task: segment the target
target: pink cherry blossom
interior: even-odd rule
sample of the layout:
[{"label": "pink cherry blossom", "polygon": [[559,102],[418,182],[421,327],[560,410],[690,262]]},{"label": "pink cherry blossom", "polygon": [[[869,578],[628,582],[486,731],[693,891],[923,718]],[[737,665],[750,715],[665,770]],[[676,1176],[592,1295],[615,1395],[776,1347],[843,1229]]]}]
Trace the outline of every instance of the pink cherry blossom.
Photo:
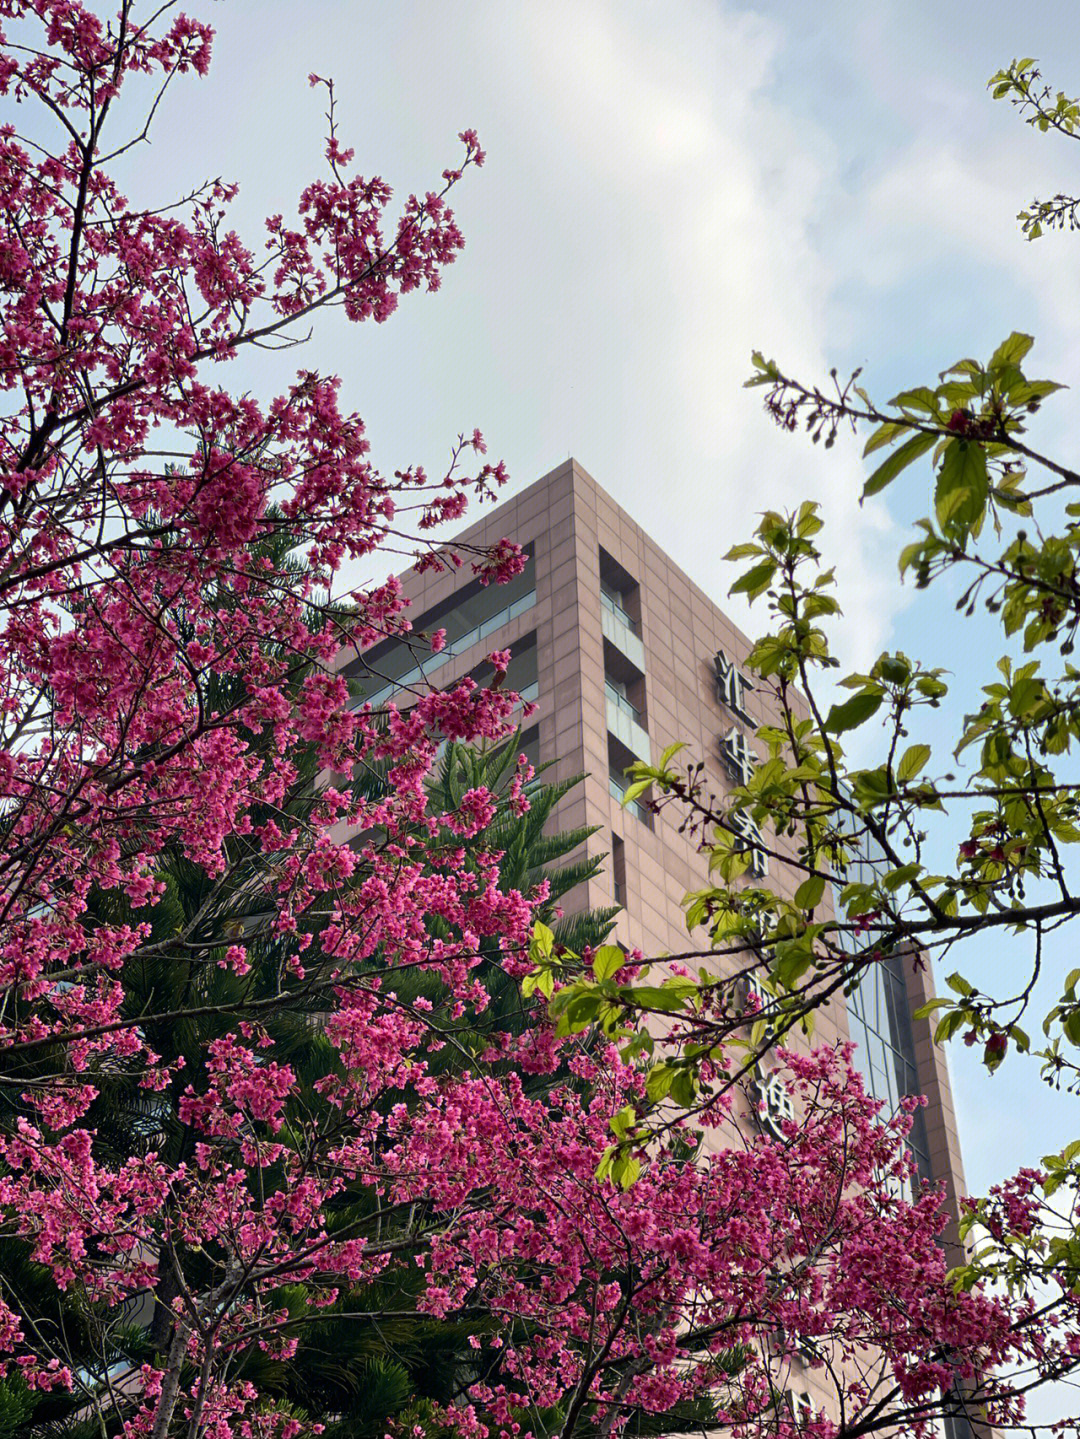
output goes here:
[{"label": "pink cherry blossom", "polygon": [[[493,688],[466,678],[373,711],[349,685],[374,645],[412,631],[397,579],[328,602],[344,564],[373,557],[413,527],[418,570],[470,567],[484,585],[520,574],[527,557],[510,536],[483,552],[424,541],[434,527],[493,497],[508,478],[477,430],[460,432],[441,474],[412,462],[386,475],[374,465],[365,422],[342,409],[339,379],[306,367],[269,399],[229,386],[233,359],[299,341],[326,308],[382,324],[412,290],[435,291],[464,244],[447,195],[485,156],[471,129],[435,189],[392,206],[388,183],[360,172],[338,132],[333,84],[310,77],[328,112],[321,172],[253,238],[229,228],[235,185],[218,179],[170,207],[129,201],[107,169],[134,133],[112,128],[173,79],[190,89],[209,67],[213,32],[203,19],[126,3],[108,21],[83,0],[3,0],[0,87],[14,113],[0,139],[0,796],[0,1046],[7,1117],[0,1128],[0,1206],[6,1231],[81,1312],[106,1324],[156,1299],[155,1357],[110,1380],[106,1429],[129,1438],[290,1439],[320,1430],[275,1405],[244,1368],[247,1354],[288,1366],[299,1352],[285,1292],[314,1320],[348,1290],[419,1284],[422,1313],[468,1327],[479,1367],[435,1420],[461,1439],[529,1439],[561,1411],[562,1435],[617,1435],[633,1418],[709,1396],[717,1427],[738,1439],[836,1433],[827,1415],[801,1423],[777,1401],[800,1349],[820,1379],[838,1376],[849,1425],[922,1436],[956,1387],[1002,1422],[1020,1422],[1024,1372],[1072,1373],[1080,1359],[1077,1298],[957,1289],[947,1276],[940,1195],[913,1189],[903,1140],[911,1114],[881,1115],[840,1051],[782,1057],[800,1115],[781,1139],[733,1129],[734,1087],[692,1126],[675,1122],[651,1143],[629,1134],[640,1174],[625,1191],[600,1176],[617,1114],[646,1115],[645,1075],[600,1036],[557,1033],[540,999],[523,997],[512,1027],[492,1019],[493,977],[517,990],[547,882],[526,893],[509,885],[488,827],[528,811],[531,770],[522,756],[504,794],[476,785],[443,812],[428,786],[442,740],[503,740],[512,734],[519,698],[499,688],[511,655],[492,652]],[[62,1338],[0,1291],[0,1366],[42,1393],[88,1387]],[[93,1120],[104,1087],[125,1084],[142,1109],[139,1151],[117,1155]],[[990,1197],[989,1224],[1023,1237],[1041,1220],[1036,1176],[1026,1170]],[[212,1017],[223,1023],[198,1054],[163,1059],[153,1033]],[[206,889],[197,915],[171,908],[170,874],[186,866]],[[158,966],[166,979],[138,1004],[132,975]],[[290,1050],[275,1019],[309,1023]],[[14,122],[36,104],[42,112],[23,139]],[[185,1132],[177,1152],[160,1135],[173,1122]],[[257,954],[276,955],[271,984]]]}]

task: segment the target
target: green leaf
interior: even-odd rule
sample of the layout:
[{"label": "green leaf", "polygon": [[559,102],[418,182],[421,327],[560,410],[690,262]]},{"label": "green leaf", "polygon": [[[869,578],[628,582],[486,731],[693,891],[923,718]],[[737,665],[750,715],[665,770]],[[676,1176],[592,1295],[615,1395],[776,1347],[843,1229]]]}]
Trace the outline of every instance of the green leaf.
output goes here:
[{"label": "green leaf", "polygon": [[602,995],[594,991],[587,991],[573,996],[559,1016],[556,1032],[560,1037],[581,1032],[596,1019],[605,1001]]},{"label": "green leaf", "polygon": [[854,882],[845,886],[840,897],[841,904],[850,917],[856,917],[867,912],[875,903],[875,891],[874,886],[860,882]]},{"label": "green leaf", "polygon": [[698,980],[688,975],[675,975],[664,980],[662,986],[663,990],[672,991],[681,996],[698,995],[700,987]]},{"label": "green leaf", "polygon": [[893,655],[885,654],[880,659],[875,667],[875,672],[880,674],[883,679],[892,684],[902,685],[910,678],[911,670],[910,664],[903,655]]},{"label": "green leaf", "polygon": [[940,408],[939,398],[936,392],[928,387],[923,386],[898,394],[889,402],[892,407],[910,410],[915,409],[920,410],[930,415],[937,415]]},{"label": "green leaf", "polygon": [[955,992],[966,998],[971,996],[975,992],[973,986],[962,976],[958,973],[954,973],[946,977],[946,983]]},{"label": "green leaf", "polygon": [[934,446],[940,437],[936,434],[919,432],[893,452],[873,473],[863,485],[862,499],[875,494],[883,489],[908,466]]},{"label": "green leaf", "polygon": [[983,1063],[990,1073],[994,1073],[1004,1060],[1006,1051],[996,1047],[992,1047],[989,1042],[984,1049]]},{"label": "green leaf", "polygon": [[524,976],[521,983],[521,989],[523,997],[528,998],[538,991],[546,998],[550,1000],[554,990],[554,975],[552,969],[548,967],[544,967]]},{"label": "green leaf", "polygon": [[686,742],[681,741],[677,741],[666,748],[661,756],[658,767],[661,770],[666,769],[674,755],[684,748],[686,748]]},{"label": "green leaf", "polygon": [[[685,998],[689,990],[678,991],[671,988],[655,986],[639,986],[627,991],[620,991],[637,1006],[647,1011],[674,1012],[685,1007]],[[690,981],[692,988],[696,990],[696,982]]]},{"label": "green leaf", "polygon": [[939,471],[935,492],[935,510],[940,524],[969,530],[984,513],[989,488],[985,452],[980,444],[960,440],[947,444]]},{"label": "green leaf", "polygon": [[765,591],[773,579],[777,566],[775,561],[768,560],[754,566],[740,577],[730,588],[729,594],[746,593],[749,599],[753,599]]},{"label": "green leaf", "polygon": [[960,374],[978,377],[984,373],[983,368],[975,359],[966,358],[957,362],[941,372],[939,377],[943,380],[950,375]]},{"label": "green leaf", "polygon": [[545,958],[549,957],[552,953],[554,942],[554,933],[549,927],[540,921],[535,922],[533,932],[533,941],[531,949],[534,955]]},{"label": "green leaf", "polygon": [[781,377],[775,360],[766,360],[761,352],[754,350],[751,359],[752,364],[759,373],[744,381],[744,387],[751,387],[774,383]]},{"label": "green leaf", "polygon": [[823,875],[811,875],[800,884],[794,895],[794,903],[799,909],[810,910],[814,909],[821,900],[825,891],[826,881]]},{"label": "green leaf", "polygon": [[603,945],[594,954],[592,966],[594,976],[599,982],[610,978],[622,968],[625,963],[625,956],[622,950],[616,945]]},{"label": "green leaf", "polygon": [[813,964],[813,952],[799,945],[792,945],[778,952],[770,969],[770,978],[777,985],[793,993],[798,982]]},{"label": "green leaf", "polygon": [[913,1010],[913,1018],[918,1019],[927,1018],[939,1008],[950,1007],[955,1003],[947,996],[938,996]]},{"label": "green leaf", "polygon": [[865,690],[839,705],[833,705],[825,722],[826,731],[837,734],[856,728],[875,713],[881,705],[883,698],[881,694]]},{"label": "green leaf", "polygon": [[877,428],[866,442],[863,453],[864,458],[878,449],[893,442],[903,434],[909,433],[909,426],[896,422],[886,422]]},{"label": "green leaf", "polygon": [[1009,365],[1018,365],[1026,356],[1034,344],[1034,337],[1020,332],[1014,332],[999,345],[991,358],[989,367],[991,370]]},{"label": "green leaf", "polygon": [[802,538],[808,538],[820,532],[824,523],[818,514],[819,506],[817,501],[806,500],[801,503],[795,522],[796,534]]},{"label": "green leaf", "polygon": [[935,1043],[942,1043],[949,1039],[967,1021],[964,1011],[960,1009],[954,1009],[944,1016],[937,1025],[934,1036]]},{"label": "green leaf", "polygon": [[624,1191],[630,1189],[639,1177],[641,1168],[640,1162],[636,1157],[623,1153],[615,1160],[612,1170],[613,1177]]},{"label": "green leaf", "polygon": [[907,749],[897,765],[896,774],[897,778],[901,783],[905,783],[916,776],[925,765],[931,754],[931,746],[924,744],[914,744]]},{"label": "green leaf", "polygon": [[886,873],[882,881],[883,887],[891,893],[895,892],[913,881],[922,870],[922,865],[915,861],[897,868]]},{"label": "green leaf", "polygon": [[1023,405],[1029,404],[1033,401],[1039,401],[1064,388],[1063,384],[1047,380],[1030,380],[1022,379],[1010,385],[1007,391],[1007,397],[1012,404]]},{"label": "green leaf", "polygon": [[922,696],[933,699],[942,697],[948,693],[948,686],[934,675],[925,674],[919,677],[916,683],[916,689]]},{"label": "green leaf", "polygon": [[889,773],[885,766],[879,766],[876,770],[852,771],[850,776],[853,792],[860,805],[865,808],[872,808],[889,799],[895,792],[895,786]]},{"label": "green leaf", "polygon": [[1019,1053],[1028,1053],[1030,1050],[1030,1038],[1026,1032],[1016,1024],[1011,1024],[1008,1031],[1011,1038]]},{"label": "green leaf", "polygon": [[626,1105],[609,1119],[609,1127],[617,1137],[622,1138],[636,1121],[636,1110],[632,1105]]}]

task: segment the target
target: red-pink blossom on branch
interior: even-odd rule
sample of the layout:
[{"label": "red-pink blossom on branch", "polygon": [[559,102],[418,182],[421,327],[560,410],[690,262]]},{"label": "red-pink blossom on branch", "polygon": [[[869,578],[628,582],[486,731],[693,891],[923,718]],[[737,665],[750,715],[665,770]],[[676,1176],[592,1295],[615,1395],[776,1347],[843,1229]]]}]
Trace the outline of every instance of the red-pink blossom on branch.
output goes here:
[{"label": "red-pink blossom on branch", "polygon": [[[842,1375],[849,1432],[927,1433],[946,1391],[1015,1418],[1021,1383],[994,1378],[997,1365],[1068,1368],[1078,1347],[1072,1295],[1049,1307],[955,1290],[946,1279],[937,1195],[902,1199],[904,1114],[881,1123],[841,1055],[787,1059],[802,1118],[785,1137],[723,1146],[724,1105],[714,1109],[708,1156],[693,1162],[694,1134],[677,1131],[639,1155],[640,1179],[624,1193],[597,1176],[616,1115],[645,1108],[644,1079],[614,1051],[555,1036],[542,1005],[522,1000],[510,1026],[491,1019],[493,985],[525,974],[535,910],[549,895],[505,883],[498,820],[528,811],[524,762],[504,796],[475,783],[441,803],[429,783],[442,741],[506,738],[519,701],[499,688],[510,654],[493,652],[493,688],[466,679],[374,712],[343,678],[381,638],[411,632],[396,581],[329,602],[339,568],[456,516],[506,481],[477,430],[459,435],[443,476],[411,463],[387,477],[373,465],[362,419],[342,409],[340,381],[310,368],[265,403],[227,385],[235,355],[302,339],[317,312],[336,305],[351,322],[385,321],[411,290],[434,290],[464,243],[446,195],[485,155],[469,129],[439,188],[392,209],[388,184],[356,173],[339,136],[329,82],[324,172],[249,242],[228,227],[235,187],[218,180],[164,210],[131,203],[106,168],[143,130],[112,134],[119,92],[153,116],[163,87],[210,64],[211,29],[200,20],[124,0],[107,20],[80,0],[1,0],[0,91],[32,133],[0,128],[0,1072],[0,1211],[13,1254],[115,1344],[116,1317],[150,1305],[150,1361],[119,1366],[89,1343],[80,1355],[19,1289],[0,1286],[0,1369],[32,1395],[73,1394],[74,1412],[111,1434],[283,1439],[319,1430],[259,1390],[244,1356],[288,1363],[299,1333],[361,1286],[369,1316],[397,1283],[430,1319],[474,1323],[478,1367],[437,1420],[466,1439],[549,1433],[615,1435],[634,1417],[708,1401],[711,1422],[737,1436],[792,1435],[800,1423],[777,1399],[800,1343],[820,1376]],[[510,539],[481,554],[417,542],[417,567],[471,564],[484,585],[519,574],[526,558]],[[94,1118],[122,1092],[130,1153]],[[820,1414],[799,1431],[828,1439],[836,1426]],[[171,1043],[199,1025],[215,1027],[206,1044]],[[1008,1223],[1024,1203],[1011,1189],[1000,1200]]]}]

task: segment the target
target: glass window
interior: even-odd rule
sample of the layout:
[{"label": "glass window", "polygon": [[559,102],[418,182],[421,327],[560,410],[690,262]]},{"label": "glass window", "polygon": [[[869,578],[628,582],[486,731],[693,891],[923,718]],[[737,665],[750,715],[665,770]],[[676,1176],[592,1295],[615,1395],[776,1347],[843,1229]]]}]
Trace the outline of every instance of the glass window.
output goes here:
[{"label": "glass window", "polygon": [[625,606],[623,594],[615,590],[602,580],[600,590],[601,605],[606,609],[635,634],[638,634],[638,624],[631,616]]},{"label": "glass window", "polygon": [[641,711],[635,707],[627,697],[625,683],[611,678],[605,678],[605,685],[606,694],[619,710],[625,713],[638,725],[643,725],[643,716]]},{"label": "glass window", "polygon": [[[451,638],[451,626],[447,624],[447,640],[444,649],[438,653],[428,654],[418,663],[414,663],[391,681],[383,685],[372,693],[362,695],[357,703],[370,703],[374,709],[385,704],[399,689],[426,679],[435,671],[482,640],[492,635],[536,603],[536,591],[530,590],[479,623]],[[400,659],[412,661],[416,652],[402,643],[399,648]],[[382,673],[394,670],[397,656],[393,655],[380,668]],[[463,611],[455,611],[451,618],[457,620]]]}]

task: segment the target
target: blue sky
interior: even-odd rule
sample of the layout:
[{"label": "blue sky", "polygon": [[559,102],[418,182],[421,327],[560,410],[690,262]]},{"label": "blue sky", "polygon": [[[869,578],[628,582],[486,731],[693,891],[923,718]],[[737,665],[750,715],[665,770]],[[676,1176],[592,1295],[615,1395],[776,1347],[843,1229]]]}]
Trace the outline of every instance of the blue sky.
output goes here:
[{"label": "blue sky", "polygon": [[[342,141],[356,147],[362,172],[382,174],[401,193],[430,186],[458,153],[457,130],[477,127],[490,158],[454,201],[468,244],[437,297],[410,296],[387,327],[323,324],[311,348],[237,370],[234,382],[267,392],[299,363],[343,375],[345,403],[365,415],[378,463],[440,465],[456,432],[480,427],[520,488],[573,453],[705,588],[720,599],[732,580],[720,556],[749,530],[759,508],[820,499],[829,522],[824,542],[839,571],[845,615],[837,647],[851,664],[865,664],[886,644],[933,655],[969,684],[988,679],[993,634],[981,629],[958,645],[942,624],[952,611],[947,596],[914,599],[896,583],[895,555],[928,496],[925,471],[861,511],[856,502],[863,472],[857,446],[841,444],[828,455],[775,430],[742,384],[755,346],[804,377],[865,364],[865,381],[882,399],[968,353],[985,355],[1013,328],[1037,334],[1037,370],[1066,381],[1080,373],[1080,248],[1066,236],[1024,244],[1013,216],[1033,195],[1072,187],[1080,148],[1035,134],[985,91],[987,76],[1019,53],[1038,57],[1053,84],[1080,91],[1080,30],[1067,3],[818,3],[597,0],[398,1],[356,0],[236,0],[207,7],[220,36],[210,78],[184,84],[165,104],[153,142],[131,157],[125,178],[135,196],[163,200],[213,174],[242,182],[237,218],[255,244],[262,215],[288,208],[321,161],[322,100],[305,82],[310,70],[336,78]],[[1050,1095],[1030,1069],[1013,1063],[989,1080],[966,1050],[950,1051],[969,1180],[975,1190],[1080,1132],[1072,1100]],[[1047,409],[1036,438],[1066,455],[1076,452],[1070,400]],[[1007,983],[1012,956],[1000,942],[971,957],[966,969]]]}]

